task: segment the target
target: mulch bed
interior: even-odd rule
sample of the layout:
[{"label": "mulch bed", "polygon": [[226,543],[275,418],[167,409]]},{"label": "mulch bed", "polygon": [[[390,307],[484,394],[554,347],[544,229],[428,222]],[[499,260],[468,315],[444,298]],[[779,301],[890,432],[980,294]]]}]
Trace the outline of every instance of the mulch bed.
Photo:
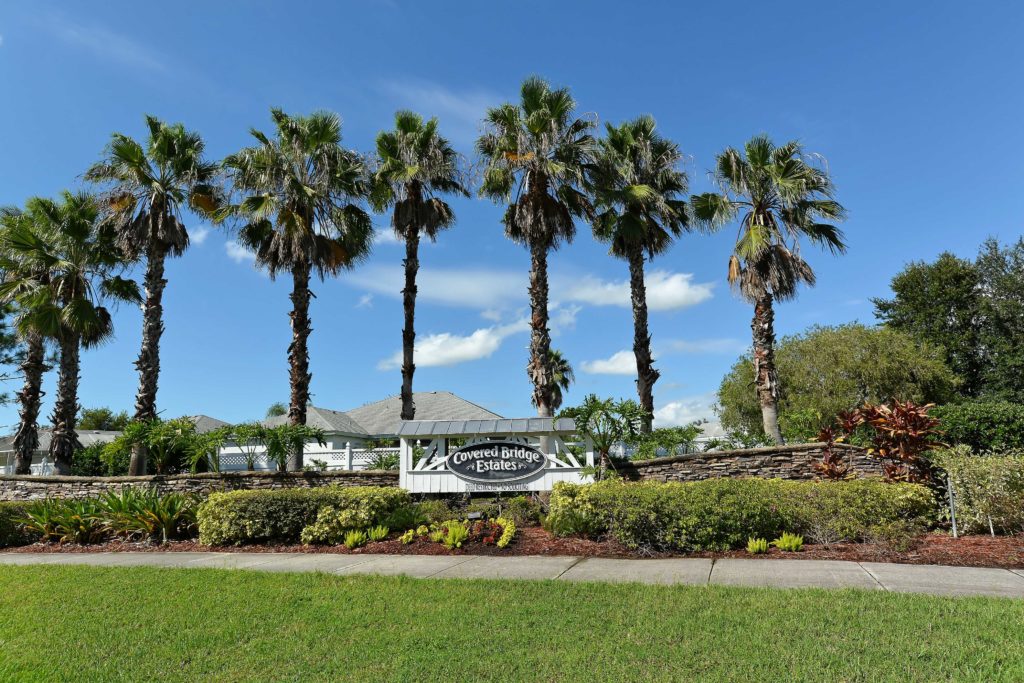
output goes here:
[{"label": "mulch bed", "polygon": [[[589,557],[628,558],[658,558],[681,557],[712,558],[749,558],[753,556],[743,550],[693,553],[641,553],[630,551],[612,540],[594,541],[575,537],[557,538],[538,527],[520,528],[512,544],[504,549],[476,543],[454,550],[449,550],[440,544],[421,539],[405,546],[396,539],[373,543],[352,551],[342,546],[267,545],[234,547],[214,547],[201,545],[196,541],[175,541],[161,546],[139,542],[113,541],[99,545],[39,544],[4,550],[9,553],[70,552],[191,552],[195,551],[366,554],[477,555],[565,555]],[[785,553],[775,548],[757,557],[767,559],[839,560],[1007,568],[1024,568],[1024,537],[969,536],[953,539],[948,534],[934,533],[921,536],[908,550],[900,552],[877,544],[839,543],[829,547],[807,544],[799,553]]]}]

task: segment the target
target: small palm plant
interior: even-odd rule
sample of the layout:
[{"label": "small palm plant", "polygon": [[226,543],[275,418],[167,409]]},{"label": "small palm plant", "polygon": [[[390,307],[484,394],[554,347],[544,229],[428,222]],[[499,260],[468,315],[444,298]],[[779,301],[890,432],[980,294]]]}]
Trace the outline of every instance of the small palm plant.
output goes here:
[{"label": "small palm plant", "polygon": [[[320,111],[307,116],[291,116],[276,108],[271,113],[275,126],[275,138],[253,129],[252,134],[258,143],[229,156],[222,162],[240,198],[218,210],[217,221],[240,220],[239,242],[255,254],[257,265],[265,269],[273,280],[282,270],[292,276],[291,344],[288,349],[290,376],[289,425],[305,425],[312,376],[309,369],[308,339],[312,330],[309,312],[311,274],[316,273],[321,279],[352,267],[368,256],[372,243],[372,221],[362,205],[369,192],[367,170],[357,153],[341,147],[341,121],[336,114]],[[302,470],[302,445],[294,453],[288,469]]]},{"label": "small palm plant", "polygon": [[800,244],[802,238],[835,254],[844,252],[846,247],[842,232],[832,223],[843,219],[846,211],[834,198],[834,187],[827,171],[808,160],[798,142],[789,142],[777,147],[765,136],[756,136],[746,143],[743,152],[730,147],[718,155],[715,178],[721,189],[721,193],[706,193],[690,198],[694,217],[706,227],[716,228],[738,219],[738,235],[728,268],[728,280],[742,297],[754,305],[752,326],[755,386],[761,406],[764,434],[780,445],[783,439],[778,423],[778,405],[780,390],[774,358],[774,302],[794,299],[801,283],[814,285],[815,275],[810,265],[801,257]]},{"label": "small palm plant", "polygon": [[644,270],[645,261],[665,252],[677,236],[690,227],[689,210],[683,198],[687,190],[687,175],[678,167],[682,156],[676,144],[658,135],[654,119],[647,115],[617,126],[608,125],[606,137],[600,140],[597,154],[588,174],[588,183],[595,205],[593,231],[596,238],[610,244],[610,254],[628,262],[634,323],[634,352],[637,369],[637,388],[640,405],[647,413],[642,430],[650,433],[654,408],[653,387],[660,374],[653,366]]},{"label": "small palm plant", "polygon": [[551,370],[549,366],[550,333],[548,307],[549,293],[547,260],[549,252],[572,240],[575,233],[574,218],[590,217],[591,205],[583,189],[585,168],[590,161],[594,146],[593,122],[575,115],[576,104],[567,88],[552,89],[543,79],[532,77],[522,84],[519,105],[508,103],[488,110],[485,119],[486,130],[477,142],[477,149],[486,164],[480,195],[508,204],[503,219],[506,237],[529,248],[531,265],[528,289],[531,309],[531,336],[528,374],[533,385],[533,401],[541,418],[553,416]]},{"label": "small palm plant", "polygon": [[[157,418],[156,402],[160,367],[160,339],[164,330],[162,298],[165,287],[165,262],[167,258],[180,256],[189,246],[189,237],[182,219],[183,210],[189,209],[203,215],[209,214],[220,202],[220,193],[215,182],[218,166],[204,158],[205,146],[201,137],[180,124],[167,124],[152,116],[146,116],[148,135],[145,146],[125,134],[114,133],[101,161],[91,167],[85,174],[86,179],[105,187],[110,221],[115,228],[118,244],[129,259],[145,259],[143,322],[141,349],[135,364],[139,374],[134,420],[151,421]],[[144,445],[138,443],[132,452],[130,475],[146,474],[146,453]]]},{"label": "small palm plant", "polygon": [[419,264],[418,250],[422,236],[435,242],[439,232],[454,225],[455,217],[451,207],[436,195],[444,193],[469,197],[469,192],[463,184],[458,156],[447,140],[438,133],[436,117],[426,121],[413,112],[399,111],[395,116],[395,130],[381,132],[377,137],[376,143],[379,165],[373,177],[372,203],[377,212],[392,208],[392,228],[406,246],[405,271],[405,285],[402,291],[404,313],[401,403],[401,420],[413,420],[415,415],[412,386],[415,367],[414,361],[416,281]]},{"label": "small palm plant", "polygon": [[564,394],[575,380],[574,371],[570,363],[560,350],[554,349],[549,349],[548,356],[548,364],[550,371],[550,381],[549,394],[551,398],[551,406],[554,411],[559,410],[563,404]]}]

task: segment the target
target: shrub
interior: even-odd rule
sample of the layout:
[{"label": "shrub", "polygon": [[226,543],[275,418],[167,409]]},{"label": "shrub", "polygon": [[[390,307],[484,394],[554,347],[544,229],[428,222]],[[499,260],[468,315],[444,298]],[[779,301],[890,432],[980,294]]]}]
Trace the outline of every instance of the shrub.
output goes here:
[{"label": "shrub", "polygon": [[123,472],[113,472],[109,462],[103,458],[105,444],[97,443],[76,450],[72,455],[71,474],[77,476],[115,476],[127,473],[127,461],[124,461],[125,467]]},{"label": "shrub", "polygon": [[377,542],[385,540],[389,534],[390,530],[387,526],[378,525],[372,527],[367,530],[367,536],[370,541]]},{"label": "shrub", "polygon": [[497,548],[505,548],[510,544],[514,537],[517,529],[516,524],[512,519],[506,518],[499,518],[495,521],[502,527],[502,532],[496,543]]},{"label": "shrub", "polygon": [[347,507],[339,509],[331,504],[318,510],[316,521],[312,524],[303,528],[300,534],[300,539],[303,544],[319,544],[336,545],[342,542],[350,531],[363,529],[371,523],[371,515],[367,510],[359,507]]},{"label": "shrub", "polygon": [[965,403],[942,405],[933,409],[932,415],[939,419],[944,441],[952,445],[963,444],[968,446],[976,452],[995,451],[1002,451],[1010,449],[1024,449],[1024,405],[1005,401],[974,401]]},{"label": "shrub", "polygon": [[426,519],[426,524],[438,524],[455,518],[457,515],[448,505],[444,500],[426,500],[416,504],[416,508]]},{"label": "shrub", "polygon": [[118,493],[109,492],[99,498],[100,514],[108,528],[114,532],[130,537],[138,537],[165,542],[172,539],[192,537],[196,530],[196,499],[192,496],[174,492],[161,495],[154,489],[140,489],[126,487]]},{"label": "shrub", "polygon": [[748,553],[753,554],[766,554],[769,548],[769,544],[767,540],[763,538],[749,538],[746,547]]},{"label": "shrub", "polygon": [[803,536],[786,532],[784,532],[780,537],[772,541],[772,545],[785,552],[799,552],[802,548],[804,541]]},{"label": "shrub", "polygon": [[396,508],[383,522],[387,526],[392,529],[414,529],[429,522],[426,516],[414,505]]},{"label": "shrub", "polygon": [[346,548],[353,549],[364,546],[368,540],[368,536],[366,532],[361,530],[349,530],[344,536],[344,544]]},{"label": "shrub", "polygon": [[960,446],[934,454],[933,462],[947,472],[955,494],[956,514],[959,527],[964,533],[992,531],[1010,533],[1024,532],[1024,451],[1014,451],[1001,454],[991,453],[976,455],[966,446]]},{"label": "shrub", "polygon": [[457,520],[449,520],[443,527],[444,533],[441,540],[446,547],[450,549],[461,548],[462,544],[469,538],[469,528],[465,523]]},{"label": "shrub", "polygon": [[415,539],[416,535],[415,530],[409,529],[400,536],[399,539],[402,544],[408,544],[412,543]]},{"label": "shrub", "polygon": [[63,543],[94,544],[103,540],[109,535],[109,528],[105,521],[101,504],[95,497],[75,500],[47,499],[31,504],[25,514],[25,526],[33,533],[37,534],[45,541],[57,541]]},{"label": "shrub", "polygon": [[541,506],[538,502],[527,496],[517,496],[508,500],[503,507],[499,516],[514,523],[518,526],[525,526],[538,523],[541,515]]},{"label": "shrub", "polygon": [[294,543],[299,541],[304,528],[317,523],[320,510],[331,505],[337,510],[353,510],[365,516],[365,525],[384,522],[387,517],[398,509],[411,504],[408,493],[396,487],[322,487],[323,488],[237,491],[212,494],[199,508],[197,514],[201,542],[210,545],[239,545],[247,543]]},{"label": "shrub", "polygon": [[556,483],[551,499],[548,529],[557,535],[583,534],[592,538],[607,535],[631,549],[656,550],[723,550],[740,547],[751,537],[778,538],[786,529],[807,535],[817,542],[866,539],[877,525],[902,519],[923,530],[935,511],[934,499],[928,488],[913,484],[892,484],[870,479],[845,482],[801,482],[772,479],[720,479],[683,483],[638,482],[602,482],[591,484]]},{"label": "shrub", "polygon": [[39,540],[40,535],[36,532],[27,528],[24,523],[27,511],[31,508],[31,502],[0,502],[0,548],[27,545]]}]

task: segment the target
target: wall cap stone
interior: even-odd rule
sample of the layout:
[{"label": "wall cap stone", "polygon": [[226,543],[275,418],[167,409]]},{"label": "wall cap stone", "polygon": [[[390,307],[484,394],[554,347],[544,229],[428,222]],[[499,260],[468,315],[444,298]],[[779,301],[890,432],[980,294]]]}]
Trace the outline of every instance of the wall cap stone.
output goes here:
[{"label": "wall cap stone", "polygon": [[[828,445],[823,442],[761,447],[746,449],[738,449],[723,451],[714,451],[691,453],[673,456],[667,456],[645,460],[635,460],[629,461],[629,465],[635,467],[644,467],[683,462],[690,460],[709,460],[731,458],[746,456],[766,456],[776,454],[787,455],[795,453],[811,451],[819,451]],[[834,443],[833,448],[842,449],[852,451],[865,452],[864,448],[844,443]]]},{"label": "wall cap stone", "polygon": [[391,478],[398,480],[400,474],[394,470],[363,470],[355,471],[336,470],[323,472],[240,471],[235,472],[215,473],[207,472],[163,475],[125,476],[108,477],[43,475],[16,475],[0,474],[0,482],[20,482],[66,484],[80,483],[85,484],[93,483],[102,484],[152,484],[168,482],[196,480],[217,480],[232,481],[257,479],[286,481],[328,479],[362,478],[368,476]]}]

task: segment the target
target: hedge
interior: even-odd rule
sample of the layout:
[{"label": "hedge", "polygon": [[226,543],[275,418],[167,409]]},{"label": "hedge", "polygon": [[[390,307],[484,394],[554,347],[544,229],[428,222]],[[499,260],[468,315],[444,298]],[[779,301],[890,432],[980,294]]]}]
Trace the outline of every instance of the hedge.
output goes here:
[{"label": "hedge", "polygon": [[6,547],[27,545],[36,541],[40,538],[24,528],[21,521],[31,504],[27,502],[0,502],[0,548]]},{"label": "hedge", "polygon": [[201,543],[208,545],[239,545],[253,543],[298,543],[303,528],[315,523],[320,509],[330,505],[339,510],[354,510],[366,514],[375,524],[398,508],[409,506],[411,502],[407,491],[394,487],[321,487],[304,489],[251,490],[211,494],[198,510],[197,515]]},{"label": "hedge", "polygon": [[955,494],[956,515],[960,530],[965,533],[988,533],[992,531],[1012,534],[1024,532],[1024,452],[988,453],[977,455],[964,445],[934,454],[932,462],[947,472]]},{"label": "hedge", "polygon": [[1024,405],[1005,401],[974,401],[958,404],[938,405],[930,414],[940,420],[940,429],[943,433],[942,440],[949,445],[964,444],[979,452],[993,450],[1024,449]]},{"label": "hedge", "polygon": [[825,544],[842,541],[893,540],[922,531],[937,512],[932,492],[924,486],[864,479],[842,482],[802,482],[757,478],[735,479],[720,478],[695,482],[677,483],[607,481],[594,484],[556,483],[551,497],[547,528],[559,535],[581,534],[592,537],[609,536],[631,549],[696,551],[741,548],[751,536],[772,539],[787,531],[806,535],[812,541]]}]

